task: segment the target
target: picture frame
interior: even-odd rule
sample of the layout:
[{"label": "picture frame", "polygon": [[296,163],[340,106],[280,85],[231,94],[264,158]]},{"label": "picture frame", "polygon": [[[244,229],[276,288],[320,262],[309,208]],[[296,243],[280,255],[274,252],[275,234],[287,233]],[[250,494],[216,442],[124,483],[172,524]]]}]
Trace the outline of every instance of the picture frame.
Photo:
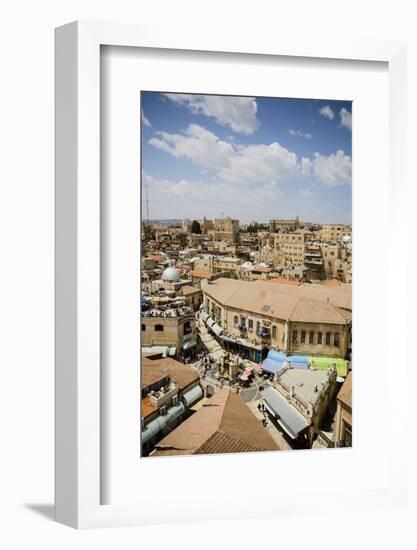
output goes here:
[{"label": "picture frame", "polygon": [[[317,37],[313,40],[291,40],[262,33],[249,37],[241,32],[213,34],[210,29],[193,29],[186,33],[178,33],[175,29],[111,23],[75,22],[56,29],[55,48],[56,145],[55,244],[56,271],[55,374],[55,436],[56,440],[55,499],[57,521],[78,528],[131,525],[161,521],[160,507],[164,508],[164,521],[179,521],[198,517],[185,518],[182,511],[160,499],[160,506],[150,506],[146,509],[130,504],[102,504],[101,491],[102,415],[100,362],[101,358],[101,279],[100,116],[100,52],[102,46],[121,46],[131,48],[160,48],[176,51],[199,51],[266,56],[288,56],[294,58],[322,58],[335,60],[377,61],[389,64],[389,131],[390,187],[394,198],[392,215],[401,217],[400,208],[405,182],[405,43],[398,41],[374,40],[342,40],[330,43]],[[406,477],[400,466],[404,459],[403,448],[394,451],[397,466],[388,470],[384,490],[364,490],[359,494],[340,494],[340,500],[351,506],[388,505],[404,502],[406,489]],[[297,511],[300,493],[294,492],[285,501],[269,508],[271,516]],[[395,399],[401,403],[401,392],[405,392],[405,362],[398,367],[400,389]],[[404,316],[406,302],[399,300],[389,305],[391,315]],[[400,425],[406,411],[403,405],[397,409],[397,420]],[[214,504],[208,517],[216,520],[221,517]],[[317,496],[305,494],[305,502],[317,502]],[[226,515],[231,518],[239,516],[237,511]],[[323,507],[327,496],[323,493],[321,501]],[[392,466],[393,454],[388,462]]]}]

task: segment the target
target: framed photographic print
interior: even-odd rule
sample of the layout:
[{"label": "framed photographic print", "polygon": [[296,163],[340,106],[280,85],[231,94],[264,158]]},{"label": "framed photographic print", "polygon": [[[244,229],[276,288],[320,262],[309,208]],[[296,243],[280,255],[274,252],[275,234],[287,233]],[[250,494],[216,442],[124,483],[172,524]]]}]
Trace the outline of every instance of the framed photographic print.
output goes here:
[{"label": "framed photographic print", "polygon": [[[380,446],[387,430],[403,425],[405,376],[404,335],[396,319],[404,317],[405,299],[395,295],[395,272],[379,266],[381,257],[396,249],[396,233],[402,228],[401,191],[404,185],[404,44],[384,41],[327,43],[319,41],[297,42],[270,36],[211,35],[208,29],[179,35],[172,30],[103,23],[72,23],[56,30],[56,520],[77,527],[282,515],[326,508],[330,499],[341,509],[402,504],[407,480],[399,465],[405,460],[400,448]],[[388,369],[394,360],[398,366],[398,393],[390,390]],[[385,228],[390,217],[392,230],[388,239],[375,239],[375,228]],[[392,412],[381,420],[381,407]]]}]

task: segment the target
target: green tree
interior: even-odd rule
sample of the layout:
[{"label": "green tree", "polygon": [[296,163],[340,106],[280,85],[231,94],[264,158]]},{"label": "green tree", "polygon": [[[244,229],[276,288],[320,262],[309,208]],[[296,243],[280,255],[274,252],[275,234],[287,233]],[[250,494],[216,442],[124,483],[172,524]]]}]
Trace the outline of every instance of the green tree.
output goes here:
[{"label": "green tree", "polygon": [[192,224],[191,231],[193,234],[202,234],[202,232],[200,224],[197,220],[193,220]]}]

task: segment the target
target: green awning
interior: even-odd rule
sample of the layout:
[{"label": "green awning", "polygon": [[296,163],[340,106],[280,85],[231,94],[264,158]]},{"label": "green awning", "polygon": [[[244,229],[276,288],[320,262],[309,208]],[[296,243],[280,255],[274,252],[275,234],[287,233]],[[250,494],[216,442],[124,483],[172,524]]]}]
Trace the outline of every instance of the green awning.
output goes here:
[{"label": "green awning", "polygon": [[311,368],[321,370],[326,370],[331,368],[334,366],[336,367],[337,375],[342,377],[346,377],[348,372],[348,361],[340,358],[327,357],[321,356],[316,357],[312,356],[308,357]]}]

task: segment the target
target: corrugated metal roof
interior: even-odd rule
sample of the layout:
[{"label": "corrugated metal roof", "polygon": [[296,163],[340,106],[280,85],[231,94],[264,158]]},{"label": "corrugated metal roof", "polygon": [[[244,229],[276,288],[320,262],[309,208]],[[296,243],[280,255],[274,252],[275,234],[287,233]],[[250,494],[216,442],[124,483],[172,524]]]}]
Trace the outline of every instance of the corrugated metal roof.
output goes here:
[{"label": "corrugated metal roof", "polygon": [[203,392],[200,386],[201,385],[196,386],[190,390],[184,393],[183,397],[185,402],[187,406],[192,406],[195,402],[203,397]]},{"label": "corrugated metal roof", "polygon": [[308,420],[300,413],[276,390],[271,387],[267,387],[261,394],[267,405],[277,417],[278,421],[285,431],[294,439],[298,436],[298,434],[310,424]]}]

